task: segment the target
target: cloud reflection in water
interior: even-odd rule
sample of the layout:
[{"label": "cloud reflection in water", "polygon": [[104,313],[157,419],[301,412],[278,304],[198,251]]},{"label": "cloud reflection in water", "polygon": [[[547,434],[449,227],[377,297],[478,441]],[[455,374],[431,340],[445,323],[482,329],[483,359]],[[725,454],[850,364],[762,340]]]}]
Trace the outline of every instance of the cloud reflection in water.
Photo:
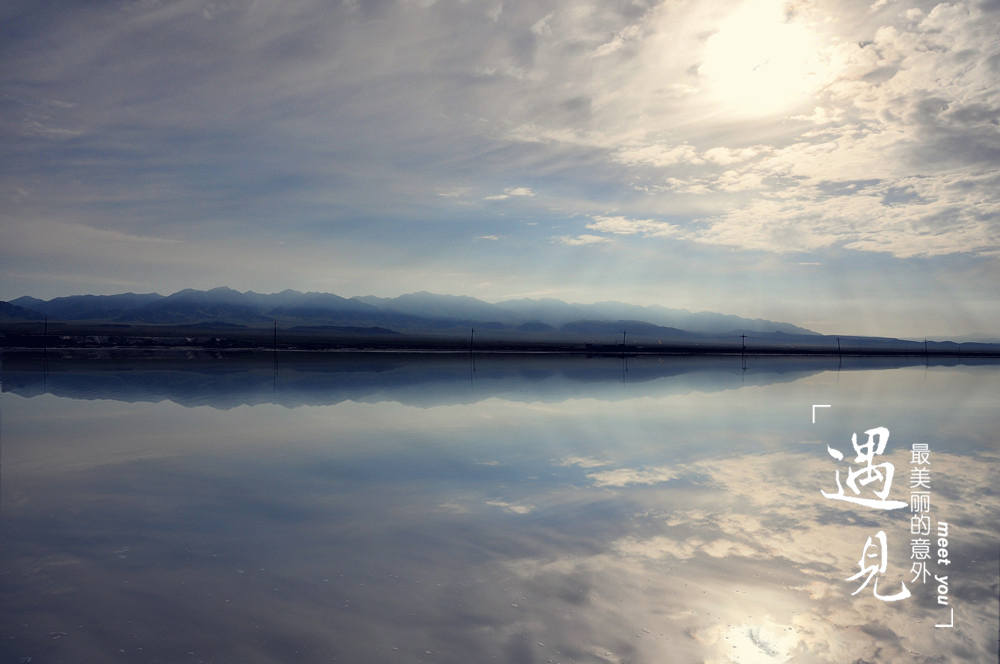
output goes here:
[{"label": "cloud reflection in water", "polygon": [[[157,659],[273,661],[441,661],[738,662],[983,661],[995,654],[998,499],[991,483],[1000,455],[994,437],[999,374],[994,367],[801,372],[740,387],[740,373],[667,372],[640,383],[620,383],[620,375],[583,383],[568,380],[573,365],[542,376],[547,387],[533,392],[518,364],[507,378],[497,369],[488,392],[478,397],[441,379],[421,400],[350,398],[347,385],[330,404],[289,407],[266,402],[218,409],[158,402],[17,395],[6,380],[3,407],[3,480],[0,609],[5,657]],[[878,424],[892,431],[885,457],[898,468],[892,496],[906,498],[910,443],[927,442],[932,454],[932,517],[950,522],[951,590],[956,628],[933,628],[948,617],[936,604],[934,585],[909,581],[909,510],[883,513],[825,499],[836,465],[825,445],[849,449],[850,434]],[[880,529],[888,535],[888,568],[879,588],[906,583],[914,597],[895,603],[881,602],[852,582],[866,538]],[[834,405],[812,424],[811,403]],[[383,382],[379,394],[402,394]],[[419,395],[419,381],[401,393]]]}]

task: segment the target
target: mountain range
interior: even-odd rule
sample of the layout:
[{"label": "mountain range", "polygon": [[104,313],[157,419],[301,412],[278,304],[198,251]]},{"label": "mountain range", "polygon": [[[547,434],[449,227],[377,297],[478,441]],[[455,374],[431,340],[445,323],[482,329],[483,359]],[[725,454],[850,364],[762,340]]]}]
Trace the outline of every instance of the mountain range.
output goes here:
[{"label": "mountain range", "polygon": [[706,312],[697,312],[653,306],[641,306],[612,301],[593,304],[572,304],[554,299],[520,299],[491,303],[470,297],[417,292],[389,299],[371,296],[344,298],[334,294],[288,290],[264,295],[221,287],[205,291],[188,289],[166,296],[158,294],[79,295],[44,300],[25,296],[0,305],[0,320],[52,320],[155,325],[215,325],[261,327],[277,322],[282,328],[323,327],[377,328],[400,333],[468,333],[470,329],[531,335],[567,334],[576,337],[596,334],[620,336],[626,328],[631,336],[738,335],[744,333],[816,336],[815,332],[787,323]]}]

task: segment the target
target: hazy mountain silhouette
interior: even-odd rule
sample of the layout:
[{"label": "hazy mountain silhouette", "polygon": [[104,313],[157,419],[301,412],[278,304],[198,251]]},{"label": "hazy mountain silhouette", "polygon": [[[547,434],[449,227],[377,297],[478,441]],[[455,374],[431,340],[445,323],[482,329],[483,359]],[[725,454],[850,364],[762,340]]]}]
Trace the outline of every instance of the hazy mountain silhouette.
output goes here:
[{"label": "hazy mountain silhouette", "polygon": [[20,306],[5,302],[0,302],[0,320],[6,319],[11,320],[35,320],[39,318],[40,314],[36,311]]},{"label": "hazy mountain silhouette", "polygon": [[24,308],[42,317],[48,316],[56,319],[71,320],[106,320],[113,319],[152,303],[162,300],[163,296],[155,293],[143,294],[126,293],[117,295],[104,296],[84,295],[61,297],[46,301],[30,297],[22,297],[10,303]]},{"label": "hazy mountain silhouette", "polygon": [[0,309],[0,316],[9,319],[49,318],[68,321],[189,325],[203,323],[260,326],[276,321],[283,326],[315,326],[381,327],[398,332],[439,332],[451,329],[508,330],[522,334],[569,333],[619,336],[629,326],[636,335],[679,337],[692,332],[714,335],[742,332],[813,335],[817,333],[788,323],[718,314],[621,303],[571,304],[556,299],[519,299],[492,304],[467,296],[440,295],[423,291],[393,298],[365,297],[344,298],[333,294],[288,290],[273,294],[243,293],[224,286],[206,291],[186,289],[170,295],[128,293],[108,296],[82,295],[56,298],[47,301],[25,296],[10,302],[11,308]]},{"label": "hazy mountain silhouette", "polygon": [[559,329],[564,332],[589,335],[599,335],[603,337],[621,338],[627,342],[627,335],[649,337],[668,337],[672,339],[683,338],[700,338],[702,335],[671,327],[659,326],[647,322],[634,320],[601,321],[593,320],[580,320],[562,325]]},{"label": "hazy mountain silhouette", "polygon": [[634,320],[651,323],[659,326],[676,328],[690,332],[717,334],[741,330],[757,332],[783,332],[789,334],[817,334],[809,330],[791,324],[760,319],[751,319],[711,312],[692,312],[681,309],[670,309],[659,306],[641,306],[612,301],[584,305],[568,303],[549,298],[539,300],[526,299],[512,300],[499,303],[496,306],[516,312],[527,319],[536,319],[549,325],[558,326],[585,320]]}]

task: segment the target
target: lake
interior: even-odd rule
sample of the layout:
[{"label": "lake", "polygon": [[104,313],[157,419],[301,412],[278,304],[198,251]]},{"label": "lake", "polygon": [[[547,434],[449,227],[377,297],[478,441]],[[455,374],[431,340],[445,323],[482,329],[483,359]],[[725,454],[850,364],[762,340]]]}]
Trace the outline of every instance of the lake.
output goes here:
[{"label": "lake", "polygon": [[507,356],[376,354],[212,355],[198,352],[128,356],[97,350],[88,356],[6,353],[0,405],[0,662],[760,662],[993,662],[998,653],[1000,363],[937,363],[932,359]]}]

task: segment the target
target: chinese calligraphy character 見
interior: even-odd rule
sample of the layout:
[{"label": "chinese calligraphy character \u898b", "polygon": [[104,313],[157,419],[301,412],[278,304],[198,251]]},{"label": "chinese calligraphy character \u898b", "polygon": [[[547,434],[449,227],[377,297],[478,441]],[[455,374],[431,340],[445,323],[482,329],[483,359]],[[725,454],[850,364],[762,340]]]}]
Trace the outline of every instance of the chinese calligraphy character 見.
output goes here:
[{"label": "chinese calligraphy character \u898b", "polygon": [[[880,530],[876,535],[879,544],[875,545],[869,535],[859,563],[861,571],[846,580],[850,581],[855,580],[866,574],[868,575],[864,582],[852,595],[856,595],[878,574],[885,573],[887,562],[887,543],[884,531]],[[911,595],[904,583],[901,583],[902,590],[894,595],[879,595],[877,588],[878,581],[876,577],[873,589],[874,596],[883,601],[895,601],[907,598]],[[866,558],[874,558],[879,557],[879,564],[866,565]],[[873,547],[876,551],[868,553]]]}]

